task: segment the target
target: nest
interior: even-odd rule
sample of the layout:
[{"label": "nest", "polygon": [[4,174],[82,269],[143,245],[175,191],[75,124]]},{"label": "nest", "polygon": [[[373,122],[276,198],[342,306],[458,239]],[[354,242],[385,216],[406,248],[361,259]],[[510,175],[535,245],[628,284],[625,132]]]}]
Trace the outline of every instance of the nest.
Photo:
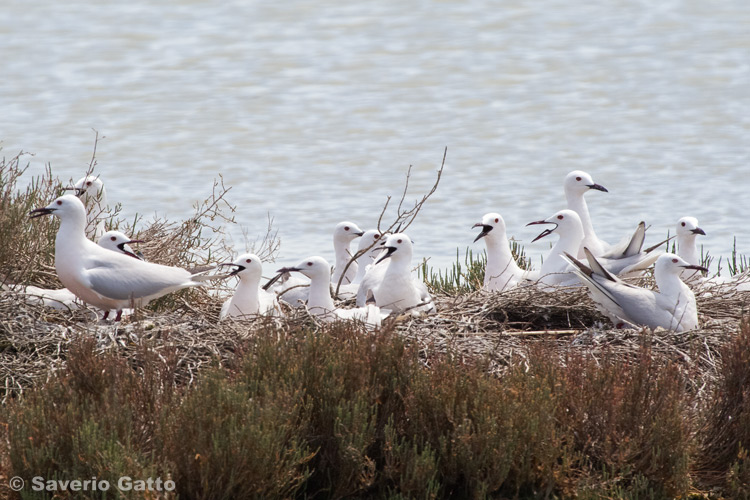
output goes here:
[{"label": "nest", "polygon": [[[524,287],[500,293],[477,292],[456,296],[438,295],[435,299],[439,313],[428,316],[403,315],[386,320],[384,327],[393,329],[418,348],[426,366],[436,356],[450,355],[464,358],[489,360],[489,371],[501,375],[508,367],[527,362],[530,346],[540,341],[554,350],[563,364],[574,353],[599,359],[603,357],[635,360],[645,345],[661,358],[672,361],[687,372],[697,394],[717,375],[720,348],[738,332],[740,320],[750,304],[750,293],[731,293],[722,287],[697,296],[702,328],[680,334],[660,329],[617,330],[599,313],[583,287],[544,293],[532,287]],[[133,359],[137,350],[145,348],[177,358],[175,369],[178,383],[191,385],[204,367],[228,362],[257,330],[272,328],[286,332],[301,328],[326,328],[308,317],[304,310],[289,311],[284,318],[259,318],[253,321],[218,321],[221,300],[204,291],[192,290],[174,294],[169,312],[138,311],[122,323],[98,322],[92,310],[59,311],[25,303],[22,295],[3,293],[0,297],[0,383],[4,385],[4,398],[11,397],[46,379],[64,364],[69,344],[79,337],[95,338],[99,352],[109,351]]]},{"label": "nest", "polygon": [[394,326],[401,335],[418,344],[425,360],[444,353],[468,359],[483,358],[489,360],[489,370],[500,375],[509,367],[526,363],[531,345],[536,342],[542,342],[556,353],[563,364],[573,355],[590,357],[597,361],[607,358],[635,362],[645,347],[664,362],[671,362],[687,374],[695,394],[700,396],[710,381],[715,380],[720,368],[720,349],[739,331],[741,318],[750,310],[750,292],[733,292],[727,286],[716,286],[696,296],[701,326],[698,330],[679,333],[662,329],[615,329],[609,320],[599,312],[584,288],[562,288],[552,292],[545,292],[532,287],[522,287],[500,293],[477,292],[458,296],[438,296],[436,301],[439,313],[431,316],[411,317]]}]

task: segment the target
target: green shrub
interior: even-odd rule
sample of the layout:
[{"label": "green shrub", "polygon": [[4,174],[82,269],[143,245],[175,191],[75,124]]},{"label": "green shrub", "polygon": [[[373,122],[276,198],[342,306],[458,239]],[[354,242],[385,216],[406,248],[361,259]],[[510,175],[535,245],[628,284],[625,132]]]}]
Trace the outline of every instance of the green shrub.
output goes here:
[{"label": "green shrub", "polygon": [[299,396],[293,392],[264,395],[243,383],[232,381],[222,371],[212,370],[171,414],[164,416],[165,457],[174,468],[174,479],[182,498],[211,499],[256,498],[290,498],[304,484],[309,474],[306,464],[311,456],[310,451],[294,432],[299,410]]},{"label": "green shrub", "polygon": [[[80,480],[92,478],[109,481],[113,485],[123,476],[134,478],[167,478],[168,471],[158,455],[160,445],[153,440],[157,436],[158,416],[163,404],[171,399],[171,386],[166,373],[148,367],[146,377],[139,376],[125,361],[108,354],[96,354],[93,340],[84,339],[73,343],[68,358],[68,367],[62,372],[55,375],[41,388],[27,393],[23,400],[8,403],[7,434],[10,461],[14,474],[28,480],[38,475],[46,479]],[[143,366],[159,366],[154,362],[155,356],[144,353]]]},{"label": "green shrub", "polygon": [[[739,332],[721,351],[721,368],[709,403],[702,413],[706,417],[701,435],[702,439],[698,469],[708,482],[725,486],[729,483],[737,492],[742,480],[749,480],[744,484],[750,484],[750,464],[746,450],[750,449],[750,317],[746,317],[741,323]],[[750,491],[745,487],[745,496]]]},{"label": "green shrub", "polygon": [[593,498],[670,498],[686,496],[696,484],[709,484],[701,470],[721,473],[720,491],[739,499],[747,495],[748,391],[750,332],[747,322],[726,352],[719,382],[711,394],[714,414],[698,419],[689,385],[674,363],[651,352],[652,336],[643,334],[639,355],[627,359],[610,352],[594,358],[575,353],[561,359],[558,345],[532,340],[517,362],[492,375],[488,361],[420,350],[387,328],[374,334],[348,323],[334,323],[317,329],[311,322],[293,322],[280,329],[271,321],[259,324],[229,363],[205,368],[190,386],[180,386],[175,374],[181,358],[172,348],[143,345],[126,361],[115,352],[99,353],[93,340],[74,340],[67,355],[67,365],[43,384],[4,406],[1,414],[5,437],[0,459],[15,476],[69,479],[95,477],[115,482],[120,476],[172,478],[180,498]]},{"label": "green shrub", "polygon": [[684,383],[678,370],[669,363],[658,363],[649,349],[651,339],[645,338],[640,355],[630,362],[616,361],[606,356],[598,361],[574,356],[567,360],[560,389],[563,395],[557,416],[575,438],[575,447],[586,459],[586,464],[593,471],[603,471],[618,478],[615,487],[626,486],[655,492],[657,496],[667,498],[685,493],[689,486],[691,439],[689,422],[685,417],[688,413],[690,400],[684,389]]}]

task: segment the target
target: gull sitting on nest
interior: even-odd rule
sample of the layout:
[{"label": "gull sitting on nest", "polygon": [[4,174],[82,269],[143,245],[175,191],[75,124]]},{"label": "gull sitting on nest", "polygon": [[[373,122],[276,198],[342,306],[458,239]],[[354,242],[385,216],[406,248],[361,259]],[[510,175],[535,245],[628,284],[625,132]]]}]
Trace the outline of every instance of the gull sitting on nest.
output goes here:
[{"label": "gull sitting on nest", "polygon": [[678,332],[695,329],[698,325],[697,307],[694,294],[680,278],[681,273],[684,269],[703,271],[707,270],[700,266],[690,264],[675,254],[667,253],[660,255],[655,264],[654,275],[658,291],[649,290],[626,283],[607,271],[587,249],[585,249],[589,266],[568,254],[564,257],[574,265],[574,272],[589,289],[593,300],[599,305],[603,313],[609,317],[618,328],[636,325],[649,327],[653,329],[660,327]]}]

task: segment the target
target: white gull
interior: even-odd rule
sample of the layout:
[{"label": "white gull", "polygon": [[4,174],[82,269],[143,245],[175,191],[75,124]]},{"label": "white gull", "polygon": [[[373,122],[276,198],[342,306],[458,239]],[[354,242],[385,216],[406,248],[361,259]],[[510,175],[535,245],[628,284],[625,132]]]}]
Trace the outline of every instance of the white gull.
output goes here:
[{"label": "white gull", "polygon": [[104,219],[107,209],[107,197],[105,188],[103,183],[99,176],[88,175],[78,180],[72,187],[64,188],[68,190],[74,190],[76,195],[80,198],[86,209],[86,236],[91,239],[96,240],[106,231]]},{"label": "white gull", "polygon": [[206,280],[216,278],[191,272],[187,270],[143,261],[104,249],[85,237],[86,215],[83,203],[74,195],[63,195],[46,207],[32,211],[30,216],[35,217],[52,214],[61,219],[55,242],[55,267],[61,283],[84,302],[107,311],[113,309],[119,311],[116,321],[120,319],[120,311],[132,304],[145,305],[151,300],[180,289],[204,284]]},{"label": "white gull", "polygon": [[[558,212],[546,219],[532,222],[526,225],[543,224],[553,224],[554,228],[543,230],[532,242],[536,241],[552,233],[557,233],[560,237],[545,259],[539,274],[538,283],[544,288],[551,286],[575,286],[578,282],[572,274],[573,269],[564,254],[576,255],[581,242],[584,236],[582,224],[578,214],[572,210],[566,209]],[[642,248],[645,235],[645,222],[640,222],[625,250],[618,254],[607,253],[605,257],[600,257],[601,264],[611,273],[622,275],[643,271],[656,261],[659,255],[655,250],[661,243],[644,250]]]},{"label": "white gull", "polygon": [[413,276],[411,270],[411,263],[413,250],[412,241],[406,233],[395,233],[388,236],[383,245],[384,252],[376,262],[376,266],[385,260],[390,259],[387,267],[382,274],[382,280],[366,294],[371,294],[377,306],[397,312],[403,312],[408,311],[413,314],[424,312],[431,313],[437,311],[425,284]]},{"label": "white gull", "polygon": [[[263,290],[271,290],[279,296],[279,298],[293,307],[302,307],[308,298],[309,281],[289,272],[277,274],[263,286]],[[331,277],[331,283],[335,290],[343,271],[351,259],[350,245],[353,240],[363,234],[362,230],[355,224],[344,220],[335,226],[333,234],[334,249],[336,266]],[[348,284],[354,279],[358,271],[356,260],[347,268],[345,277],[341,280],[342,284]]]},{"label": "white gull", "polygon": [[348,268],[346,267],[352,257],[350,250],[350,245],[353,240],[364,235],[363,231],[353,222],[346,221],[338,223],[333,233],[333,240],[335,256],[335,263],[331,280],[335,287],[338,283],[345,268],[346,270],[341,284],[352,283],[358,271],[358,265],[356,261],[353,261]]},{"label": "white gull", "polygon": [[[36,304],[61,310],[67,310],[79,308],[81,304],[73,293],[66,288],[56,289],[49,289],[33,286],[27,286],[23,288],[23,292],[26,296],[26,302],[30,304]],[[119,231],[112,230],[105,233],[100,237],[97,244],[103,248],[143,260],[142,254],[133,250],[129,245],[132,243],[141,243],[141,240],[132,240],[123,233]],[[105,311],[103,319],[107,318],[109,311]]]},{"label": "white gull", "polygon": [[606,188],[594,182],[590,174],[579,170],[574,170],[565,177],[563,185],[568,209],[575,211],[578,215],[582,224],[584,235],[581,245],[575,254],[580,258],[584,258],[583,251],[583,246],[588,247],[594,254],[598,256],[604,253],[609,249],[610,245],[606,242],[598,238],[594,230],[587,204],[585,200],[584,195],[592,189],[604,192],[609,192]]},{"label": "white gull", "polygon": [[660,327],[678,332],[694,329],[698,327],[698,318],[695,297],[690,289],[680,278],[680,273],[685,269],[705,271],[702,267],[690,264],[676,254],[668,253],[660,255],[655,264],[654,274],[658,291],[649,290],[626,283],[610,273],[599,264],[594,256],[586,249],[585,251],[590,267],[569,255],[564,256],[574,265],[574,272],[590,290],[592,298],[613,321],[617,327],[637,325],[649,327],[653,329]]},{"label": "white gull", "polygon": [[527,272],[520,268],[513,256],[507,236],[505,223],[501,215],[497,213],[487,213],[483,217],[481,222],[472,227],[481,227],[482,231],[476,236],[474,242],[483,238],[487,248],[487,259],[483,283],[483,288],[490,291],[503,291],[517,286],[524,278]]},{"label": "white gull", "polygon": [[224,302],[220,315],[220,319],[231,317],[250,317],[258,315],[279,315],[281,311],[276,295],[261,289],[259,285],[262,275],[262,265],[260,259],[255,255],[248,252],[237,257],[233,262],[220,264],[220,266],[232,266],[236,268],[228,275],[239,277],[239,282],[232,297]]},{"label": "white gull", "polygon": [[[701,265],[701,260],[700,255],[696,243],[697,235],[706,235],[705,231],[699,227],[698,220],[694,217],[687,216],[679,219],[677,223],[676,231],[677,241],[677,254],[687,262],[692,265]],[[693,270],[683,269],[680,274],[681,278],[686,282],[701,278],[701,274],[697,271]]]},{"label": "white gull", "polygon": [[[369,265],[370,267],[382,250],[382,246],[378,244],[381,237],[380,232],[376,229],[371,229],[364,232],[359,241],[357,252],[355,254],[358,267],[357,273],[351,283],[347,284],[341,284],[338,291],[337,297],[341,299],[350,299],[356,297],[359,287],[366,275]],[[332,281],[332,285],[335,293],[337,282]]]},{"label": "white gull", "polygon": [[302,273],[310,279],[310,283],[307,308],[310,314],[327,323],[339,319],[360,321],[370,326],[380,326],[383,318],[388,315],[377,306],[370,304],[364,307],[346,309],[336,307],[330,293],[331,272],[329,263],[324,258],[317,256],[311,256],[292,267],[286,267],[278,270],[279,273],[292,272]]}]

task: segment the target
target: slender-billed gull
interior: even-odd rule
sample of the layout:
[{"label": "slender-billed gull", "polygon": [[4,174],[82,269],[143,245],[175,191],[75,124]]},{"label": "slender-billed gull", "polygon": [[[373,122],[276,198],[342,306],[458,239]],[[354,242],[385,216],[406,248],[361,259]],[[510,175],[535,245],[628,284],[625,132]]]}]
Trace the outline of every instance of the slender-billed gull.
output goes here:
[{"label": "slender-billed gull", "polygon": [[331,276],[330,265],[323,257],[313,256],[302,261],[294,267],[287,267],[279,269],[278,273],[287,272],[299,272],[310,278],[310,284],[307,305],[307,310],[314,316],[324,321],[329,322],[337,319],[356,320],[363,322],[370,326],[380,326],[383,318],[388,315],[378,307],[372,304],[362,307],[348,309],[336,307],[330,293]]},{"label": "slender-billed gull", "polygon": [[606,188],[594,182],[590,174],[580,170],[576,170],[571,172],[565,177],[563,185],[567,203],[567,208],[576,212],[580,219],[583,227],[584,237],[579,248],[575,253],[579,258],[583,258],[583,246],[588,247],[595,255],[599,256],[609,249],[609,244],[598,238],[594,230],[589,211],[584,195],[592,189],[604,192],[609,192]]},{"label": "slender-billed gull", "polygon": [[84,302],[106,311],[114,309],[118,311],[116,321],[120,319],[122,309],[134,304],[143,305],[156,298],[183,288],[202,285],[207,280],[215,277],[192,273],[188,270],[143,261],[105,249],[85,237],[86,215],[84,206],[80,199],[72,195],[63,195],[49,205],[31,212],[31,218],[52,214],[61,219],[55,242],[55,267],[61,283]]},{"label": "slender-billed gull", "polygon": [[[709,277],[703,275],[699,271],[684,269],[681,274],[682,280],[692,287],[699,290],[702,296],[709,296],[716,292],[727,293],[750,291],[750,270],[730,276],[717,275]],[[702,265],[701,253],[696,244],[697,236],[707,234],[699,227],[697,218],[685,216],[679,219],[676,226],[677,246],[677,254],[687,262],[694,265]],[[715,288],[722,287],[723,291]]]},{"label": "slender-billed gull", "polygon": [[514,287],[522,281],[526,272],[519,267],[512,254],[506,231],[505,223],[501,215],[497,213],[488,213],[483,216],[481,223],[477,223],[472,227],[482,227],[481,231],[476,237],[474,242],[484,238],[487,249],[487,259],[483,284],[483,288],[490,291],[503,291]]},{"label": "slender-billed gull", "polygon": [[[697,235],[706,235],[705,231],[699,227],[698,220],[694,217],[687,216],[679,219],[677,223],[676,231],[677,239],[677,254],[687,262],[692,265],[701,265],[701,260],[700,255],[696,243]],[[700,272],[693,270],[683,269],[680,275],[685,282],[701,277]]]},{"label": "slender-billed gull", "polygon": [[[526,225],[543,224],[551,224],[555,226],[545,230],[532,240],[532,243],[552,233],[557,233],[560,237],[545,259],[539,274],[539,284],[544,288],[551,286],[569,286],[574,285],[578,282],[572,274],[573,270],[564,254],[576,255],[584,234],[580,218],[573,210],[565,209],[544,220],[532,222]],[[601,264],[612,274],[624,275],[644,270],[654,263],[660,254],[655,251],[658,245],[642,250],[643,239],[645,232],[645,223],[641,222],[637,228],[625,250],[615,256],[608,252],[606,257],[600,257]]]},{"label": "slender-billed gull", "polygon": [[338,284],[345,267],[346,269],[342,284],[352,283],[358,271],[358,265],[356,261],[352,262],[347,269],[346,267],[353,255],[350,253],[350,245],[353,240],[364,235],[363,231],[353,222],[345,221],[336,225],[333,234],[333,240],[335,256],[335,263],[331,281],[334,285]]},{"label": "slender-billed gull", "polygon": [[[73,293],[66,288],[56,289],[48,289],[30,285],[23,288],[23,292],[26,296],[26,302],[30,304],[35,304],[62,310],[78,309],[81,303]],[[143,241],[139,240],[133,240],[128,237],[122,232],[113,230],[105,233],[100,237],[97,244],[103,248],[143,260],[142,254],[133,250],[129,245],[131,243],[139,243]],[[105,311],[105,320],[109,312]]]},{"label": "slender-billed gull", "polygon": [[233,262],[220,264],[220,266],[232,266],[236,268],[228,275],[239,277],[239,282],[232,297],[224,302],[220,315],[220,319],[231,317],[254,316],[262,314],[278,315],[281,311],[276,295],[261,289],[259,285],[262,275],[262,263],[256,255],[249,253],[245,253],[237,257]]},{"label": "slender-billed gull", "polygon": [[653,329],[660,327],[678,332],[695,329],[699,325],[695,297],[690,289],[680,278],[681,271],[685,269],[707,271],[703,267],[690,264],[676,254],[666,253],[659,256],[655,264],[654,275],[658,291],[637,287],[624,282],[604,269],[587,248],[585,252],[589,265],[584,264],[569,254],[565,256],[574,266],[574,272],[590,290],[592,298],[613,321],[617,327],[635,325],[651,327]]},{"label": "slender-billed gull", "polygon": [[[350,299],[356,297],[359,287],[363,280],[367,272],[368,267],[373,263],[382,249],[378,242],[382,236],[377,229],[371,229],[364,232],[358,243],[358,248],[355,255],[360,254],[356,261],[358,265],[357,273],[351,283],[347,284],[342,284],[339,288],[337,297],[341,299]],[[335,293],[337,282],[332,281]]]},{"label": "slender-billed gull", "polygon": [[80,198],[84,205],[86,210],[86,236],[91,239],[96,240],[106,231],[104,219],[107,208],[107,197],[105,188],[103,183],[99,176],[88,175],[78,180],[72,187],[64,188],[75,191],[76,196]]},{"label": "slender-billed gull", "polygon": [[[379,286],[382,281],[386,271],[389,265],[388,261],[378,260],[368,265],[362,280],[358,286],[356,296],[356,305],[361,307],[365,305],[369,302],[374,302],[373,291]],[[385,240],[378,246],[378,255],[385,255],[386,251],[383,247]]]},{"label": "slender-billed gull", "polygon": [[134,250],[130,246],[130,244],[137,243],[143,243],[143,241],[130,239],[128,236],[121,232],[116,230],[111,230],[106,232],[98,239],[98,245],[109,250],[116,251],[140,260],[145,260],[142,253]]},{"label": "slender-billed gull", "polygon": [[379,307],[398,312],[409,311],[413,313],[426,312],[430,313],[436,311],[435,306],[425,284],[413,276],[411,270],[411,264],[413,249],[411,238],[404,233],[395,233],[388,236],[383,246],[384,251],[377,261],[376,265],[389,258],[390,260],[387,267],[383,273],[382,279],[372,291],[372,296]]},{"label": "slender-billed gull", "polygon": [[[276,275],[263,286],[263,290],[271,290],[279,296],[279,298],[293,307],[300,307],[304,305],[308,298],[309,281],[295,274],[284,272]],[[353,240],[363,234],[362,230],[352,222],[344,221],[335,226],[333,236],[335,259],[336,264],[331,279],[331,283],[335,290],[343,271],[351,259],[350,245]],[[358,266],[355,260],[347,269],[342,284],[348,284],[357,276]]]}]

